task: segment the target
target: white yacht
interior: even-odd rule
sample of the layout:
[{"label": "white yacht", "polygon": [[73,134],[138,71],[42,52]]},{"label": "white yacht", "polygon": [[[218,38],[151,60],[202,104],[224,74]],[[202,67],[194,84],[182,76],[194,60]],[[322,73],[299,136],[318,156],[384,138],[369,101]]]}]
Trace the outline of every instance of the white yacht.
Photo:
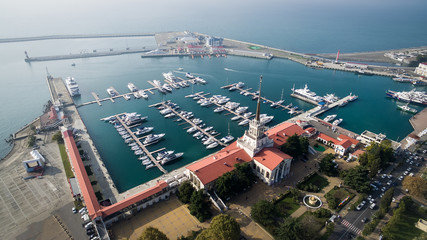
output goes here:
[{"label": "white yacht", "polygon": [[214,109],[214,112],[217,113],[224,111],[224,108],[222,107],[218,107]]},{"label": "white yacht", "polygon": [[191,74],[188,72],[184,75],[189,79],[194,79],[195,77]]},{"label": "white yacht", "polygon": [[132,83],[128,83],[128,85],[127,85],[130,91],[133,92],[137,92],[138,90],[136,86]]},{"label": "white yacht", "polygon": [[138,92],[141,97],[145,99],[149,98],[148,97],[148,96],[145,92],[144,90],[139,90]]},{"label": "white yacht", "polygon": [[274,116],[266,116],[261,118],[260,117],[260,122],[265,125],[266,124],[273,120]]},{"label": "white yacht", "polygon": [[195,78],[196,82],[203,84],[206,84],[207,83],[205,79],[204,81],[204,79],[200,77],[197,77]]},{"label": "white yacht", "polygon": [[141,98],[141,94],[140,96],[139,92],[134,92],[132,93],[135,98],[136,99],[137,99]]},{"label": "white yacht", "polygon": [[156,160],[160,161],[161,160],[167,155],[169,154],[173,154],[175,152],[174,150],[170,150],[170,151],[163,150],[163,151],[158,152],[156,158]]},{"label": "white yacht", "polygon": [[67,77],[65,80],[65,82],[67,89],[71,96],[73,96],[80,95],[79,88],[78,84],[75,81],[73,77]]},{"label": "white yacht", "polygon": [[218,146],[218,143],[216,142],[214,142],[210,144],[205,148],[210,149],[214,148]]},{"label": "white yacht", "polygon": [[343,120],[341,117],[340,119],[338,119],[334,121],[333,122],[332,124],[336,126],[340,124]]},{"label": "white yacht", "polygon": [[165,157],[164,155],[164,157],[161,161],[161,163],[162,165],[174,160],[183,156],[184,153],[182,152],[178,153],[167,154]]},{"label": "white yacht", "polygon": [[110,87],[111,88],[107,88],[107,93],[111,96],[109,97],[113,97],[117,95],[115,91]]},{"label": "white yacht", "polygon": [[238,120],[242,117],[239,115],[237,115],[231,118],[232,121]]},{"label": "white yacht", "polygon": [[316,93],[309,90],[307,84],[304,85],[306,86],[302,89],[298,89],[292,88],[293,93],[301,96],[313,101],[319,102],[323,101],[323,98],[319,96],[316,95]]},{"label": "white yacht", "polygon": [[172,92],[172,88],[167,84],[163,84],[162,88],[169,92]]},{"label": "white yacht", "polygon": [[338,116],[335,114],[331,115],[329,115],[323,119],[324,121],[328,122],[333,120]]},{"label": "white yacht", "polygon": [[137,128],[137,132],[136,130],[135,135],[142,135],[148,133],[154,129],[153,127],[144,127],[142,128]]},{"label": "white yacht", "polygon": [[243,107],[239,107],[234,111],[238,114],[240,114],[246,112],[248,108],[247,106]]},{"label": "white yacht", "polygon": [[219,140],[226,144],[231,141],[234,140],[234,137],[230,135],[228,135],[224,137]]},{"label": "white yacht", "polygon": [[177,80],[177,79],[173,74],[172,72],[167,72],[169,73],[162,73],[163,77],[167,80],[174,82],[178,81]]},{"label": "white yacht", "polygon": [[132,98],[127,94],[126,94],[122,96],[126,99],[124,100],[129,100]]},{"label": "white yacht", "polygon": [[240,88],[244,87],[245,83],[242,82],[238,82],[235,86],[238,88]]},{"label": "white yacht", "polygon": [[146,137],[143,142],[144,145],[150,145],[156,143],[161,140],[161,138],[166,134],[162,133],[160,134],[151,134]]},{"label": "white yacht", "polygon": [[215,143],[215,138],[211,137],[212,138],[208,138],[205,142],[204,140],[203,145],[209,145],[213,143],[214,141]]},{"label": "white yacht", "polygon": [[237,124],[240,126],[241,126],[245,125],[249,123],[249,120],[247,119],[245,119],[241,121]]},{"label": "white yacht", "polygon": [[192,127],[187,130],[188,133],[192,133],[198,130],[197,129],[196,127]]}]

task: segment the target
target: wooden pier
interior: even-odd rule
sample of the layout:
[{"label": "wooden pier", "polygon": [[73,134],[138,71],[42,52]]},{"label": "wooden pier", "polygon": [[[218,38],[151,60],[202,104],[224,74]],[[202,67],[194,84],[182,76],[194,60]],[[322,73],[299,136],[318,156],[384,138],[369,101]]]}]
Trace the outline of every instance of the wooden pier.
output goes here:
[{"label": "wooden pier", "polygon": [[[120,117],[124,113],[115,115],[116,118],[121,124],[125,129],[138,145],[146,154],[151,161],[156,165],[158,169],[164,173],[167,173],[167,169],[166,171],[159,162],[153,157],[152,152],[148,151],[148,150],[145,145],[141,143],[140,138],[137,137],[125,123]],[[156,152],[155,150],[154,152]]]},{"label": "wooden pier", "polygon": [[178,112],[169,106],[170,105],[165,104],[165,102],[161,102],[160,104],[164,106],[166,108],[171,110],[172,112],[185,121],[193,127],[195,127],[198,131],[202,132],[202,133],[210,138],[214,139],[219,145],[223,146],[227,146],[227,144],[225,144],[219,140],[214,138],[220,134],[215,135],[215,136],[203,130],[202,128],[195,124],[190,120],[184,117]]},{"label": "wooden pier", "polygon": [[95,100],[99,106],[103,106],[102,105],[97,94],[95,92],[91,92],[92,96],[96,99]]}]

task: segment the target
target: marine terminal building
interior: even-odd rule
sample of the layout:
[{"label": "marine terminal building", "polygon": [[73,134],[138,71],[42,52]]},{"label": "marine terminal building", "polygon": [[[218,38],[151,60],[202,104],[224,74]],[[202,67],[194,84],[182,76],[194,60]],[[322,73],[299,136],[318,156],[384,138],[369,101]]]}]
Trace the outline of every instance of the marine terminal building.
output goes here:
[{"label": "marine terminal building", "polygon": [[77,181],[80,188],[80,196],[87,208],[88,215],[94,222],[101,239],[109,239],[106,227],[111,225],[115,222],[128,217],[155,203],[166,199],[177,191],[179,184],[173,183],[181,183],[189,179],[197,189],[213,190],[214,183],[222,175],[233,170],[236,163],[248,162],[251,166],[254,172],[261,180],[270,185],[280,182],[283,179],[289,174],[291,165],[292,157],[280,151],[278,147],[285,143],[288,137],[295,134],[302,135],[307,133],[301,127],[295,124],[286,122],[268,130],[260,120],[260,99],[258,99],[257,111],[255,119],[251,120],[249,125],[249,129],[245,131],[244,135],[236,141],[223,149],[186,167],[185,175],[175,176],[174,179],[158,180],[156,185],[150,188],[144,190],[125,199],[107,206],[100,204],[96,196],[73,136],[73,131],[62,126],[61,130],[68,155]]}]

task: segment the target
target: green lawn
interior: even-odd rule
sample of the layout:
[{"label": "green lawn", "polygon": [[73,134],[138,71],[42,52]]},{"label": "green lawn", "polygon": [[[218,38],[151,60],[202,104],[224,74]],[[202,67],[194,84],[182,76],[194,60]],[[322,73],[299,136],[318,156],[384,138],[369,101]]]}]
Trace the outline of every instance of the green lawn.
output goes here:
[{"label": "green lawn", "polygon": [[259,50],[262,48],[258,46],[250,46],[249,49],[254,50]]},{"label": "green lawn", "polygon": [[65,146],[64,144],[58,144],[60,151],[61,156],[63,165],[64,167],[67,179],[75,177],[71,169],[71,165],[66,151]]},{"label": "green lawn", "polygon": [[276,209],[280,217],[284,218],[289,216],[299,208],[300,206],[299,204],[295,202],[295,200],[291,197],[287,197],[275,203]]},{"label": "green lawn", "polygon": [[298,185],[298,188],[305,190],[305,186],[309,186],[310,184],[319,188],[319,191],[316,192],[318,192],[322,190],[325,187],[329,185],[329,183],[327,179],[321,176],[316,172],[313,175],[306,179]]},{"label": "green lawn", "polygon": [[[337,210],[344,207],[355,195],[356,194],[351,193],[344,188],[338,188],[336,185],[335,187],[325,194],[325,198],[327,199],[328,203],[330,209],[335,209]],[[343,204],[341,206],[337,206],[346,198],[349,197],[347,201]]]},{"label": "green lawn", "polygon": [[322,145],[318,145],[313,147],[316,151],[323,152],[325,151],[325,147],[321,146]]},{"label": "green lawn", "polygon": [[415,223],[417,222],[419,218],[422,218],[421,214],[419,214],[417,210],[419,208],[412,208],[403,214],[402,213],[402,218],[390,229],[390,233],[397,239],[406,240],[404,239],[410,240],[420,235],[423,231],[415,227]]}]

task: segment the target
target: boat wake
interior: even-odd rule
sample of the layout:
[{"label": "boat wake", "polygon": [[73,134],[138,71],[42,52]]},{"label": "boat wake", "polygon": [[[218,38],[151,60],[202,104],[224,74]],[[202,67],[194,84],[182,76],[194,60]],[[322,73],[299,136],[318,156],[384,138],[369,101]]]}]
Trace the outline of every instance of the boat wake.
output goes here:
[{"label": "boat wake", "polygon": [[231,69],[229,68],[224,68],[225,71],[235,72],[239,72],[241,71]]}]

